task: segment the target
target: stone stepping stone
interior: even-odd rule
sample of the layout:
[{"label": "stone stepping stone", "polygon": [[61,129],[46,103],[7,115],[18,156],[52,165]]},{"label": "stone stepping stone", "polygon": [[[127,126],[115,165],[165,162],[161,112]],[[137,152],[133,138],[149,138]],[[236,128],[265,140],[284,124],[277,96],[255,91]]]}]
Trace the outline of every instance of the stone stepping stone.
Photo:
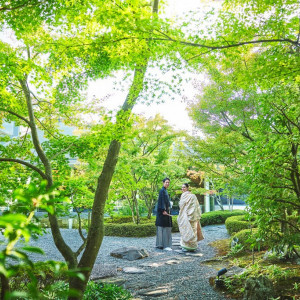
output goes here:
[{"label": "stone stepping stone", "polygon": [[181,254],[183,254],[187,256],[200,257],[204,256],[203,255],[203,253],[195,252],[187,252],[180,250],[174,250],[174,252]]},{"label": "stone stepping stone", "polygon": [[174,246],[180,246],[180,242],[176,242],[171,244]]},{"label": "stone stepping stone", "polygon": [[115,250],[110,253],[110,255],[117,258],[121,258],[126,259],[131,261],[144,258],[149,256],[148,252],[144,249],[140,249],[135,247],[124,247]]},{"label": "stone stepping stone", "polygon": [[103,278],[112,277],[117,275],[117,266],[113,265],[107,265],[99,264],[95,264],[91,273],[90,279],[93,280],[95,280]]},{"label": "stone stepping stone", "polygon": [[203,253],[198,253],[186,252],[187,257],[188,256],[201,257],[203,256]]},{"label": "stone stepping stone", "polygon": [[163,265],[163,263],[143,263],[145,264],[141,264],[140,266],[145,267],[149,267],[156,268]]},{"label": "stone stepping stone", "polygon": [[165,264],[170,265],[178,264],[181,263],[177,260],[169,260],[168,262],[167,260]]},{"label": "stone stepping stone", "polygon": [[138,274],[145,273],[146,271],[142,269],[133,267],[125,267],[124,269],[123,267],[123,272],[125,273],[134,274]]},{"label": "stone stepping stone", "polygon": [[162,296],[168,293],[168,289],[166,288],[158,288],[156,289],[155,289],[151,291],[140,291],[138,294],[143,296],[154,297]]},{"label": "stone stepping stone", "polygon": [[180,262],[183,261],[187,261],[191,259],[185,256],[179,256],[181,257],[176,257],[173,259],[180,261]]}]

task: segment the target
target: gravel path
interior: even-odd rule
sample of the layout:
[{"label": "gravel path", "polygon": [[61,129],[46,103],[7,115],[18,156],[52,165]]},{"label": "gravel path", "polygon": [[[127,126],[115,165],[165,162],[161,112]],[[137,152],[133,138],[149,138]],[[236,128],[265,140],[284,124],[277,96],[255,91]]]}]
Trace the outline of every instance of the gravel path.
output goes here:
[{"label": "gravel path", "polygon": [[[193,254],[188,254],[180,252],[178,244],[180,237],[179,233],[173,234],[173,251],[165,251],[154,248],[155,242],[155,237],[139,238],[105,237],[98,255],[92,275],[95,277],[107,276],[109,274],[115,276],[108,279],[114,280],[120,283],[131,292],[136,299],[163,299],[186,300],[211,299],[218,300],[227,298],[213,289],[208,282],[210,276],[216,276],[216,270],[200,262],[211,258],[216,254],[214,249],[207,244],[216,240],[227,238],[228,235],[224,225],[214,225],[203,227],[205,239],[199,243],[199,248],[197,252]],[[37,246],[43,249],[45,253],[44,256],[36,254],[31,258],[36,261],[48,259],[64,261],[62,257],[55,247],[51,235],[49,231],[36,241],[32,241],[31,245]],[[146,249],[149,253],[149,257],[139,260],[131,261],[115,258],[109,255],[111,251],[122,247],[128,247],[130,246],[138,247]],[[75,250],[82,243],[77,230],[67,229],[62,229],[62,234],[68,244]],[[123,269],[127,267],[134,267],[142,270],[145,273],[138,274],[124,273]],[[148,294],[157,292],[157,296]]]}]

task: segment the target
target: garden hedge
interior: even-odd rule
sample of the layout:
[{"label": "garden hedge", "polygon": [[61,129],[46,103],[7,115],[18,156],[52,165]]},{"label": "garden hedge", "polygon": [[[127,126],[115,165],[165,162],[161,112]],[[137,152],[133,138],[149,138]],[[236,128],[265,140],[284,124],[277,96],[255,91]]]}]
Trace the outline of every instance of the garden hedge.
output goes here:
[{"label": "garden hedge", "polygon": [[137,225],[133,223],[116,224],[110,223],[106,223],[105,226],[105,236],[111,236],[132,237],[143,237],[152,236],[156,235],[156,226],[153,224],[141,224]]},{"label": "garden hedge", "polygon": [[[156,234],[155,217],[156,216],[152,216],[150,220],[145,217],[141,217],[141,223],[138,225],[132,223],[132,216],[115,216],[112,218],[105,218],[104,222],[105,232],[106,237],[107,236],[139,237],[153,236]],[[223,224],[228,217],[233,216],[245,214],[245,212],[241,210],[236,210],[234,211],[218,211],[203,213],[201,220],[201,225],[204,226],[216,224]],[[68,228],[69,224],[69,219],[58,219],[59,225],[62,228]],[[172,221],[173,223],[172,232],[179,232],[177,220],[177,216],[173,216]],[[40,220],[42,227],[49,227],[49,222],[46,218]],[[73,218],[72,224],[72,228],[78,228],[78,222],[77,218]],[[83,228],[87,225],[87,219],[82,219]]]},{"label": "garden hedge", "polygon": [[[132,223],[126,222],[121,224],[119,223],[106,222],[104,223],[105,229],[105,235],[108,236],[112,236],[135,237],[143,237],[152,236],[156,235],[155,216],[153,219],[153,217],[149,220],[149,219],[145,220],[145,219],[140,221],[142,222],[138,225]],[[173,217],[172,224],[173,222],[172,232],[179,232],[178,226],[176,218]]]},{"label": "garden hedge", "polygon": [[[237,240],[237,243],[241,244],[244,246],[243,250],[252,250],[251,245],[254,241],[255,237],[255,233],[257,233],[258,228],[253,228],[252,231],[252,235],[251,233],[251,229],[245,229],[240,231],[233,235],[230,241],[230,245],[233,239]],[[255,251],[258,251],[266,249],[267,247],[266,242],[265,244],[262,240],[261,242],[256,244],[254,248]]]},{"label": "garden hedge", "polygon": [[232,211],[215,211],[204,213],[202,215],[201,221],[201,225],[204,226],[216,224],[224,224],[226,219],[229,217],[233,216],[244,215],[245,213],[245,211],[241,210],[236,210]]},{"label": "garden hedge", "polygon": [[243,215],[239,215],[241,216],[233,216],[226,219],[225,224],[227,231],[230,235],[232,235],[242,230],[246,229],[250,229],[250,225],[249,221],[245,220],[245,216]]},{"label": "garden hedge", "polygon": [[[105,235],[110,236],[142,237],[150,236],[156,234],[155,217],[151,217],[151,219],[141,218],[141,224],[138,225],[131,223],[131,217],[114,217],[113,219],[109,218],[105,219]],[[246,213],[241,210],[236,210],[234,211],[217,211],[205,213],[202,214],[201,223],[202,226],[217,224],[223,224],[227,218],[231,216],[243,215]],[[177,216],[173,216],[172,221],[173,223],[172,232],[179,232],[177,220]],[[124,224],[120,222],[125,221]]]}]

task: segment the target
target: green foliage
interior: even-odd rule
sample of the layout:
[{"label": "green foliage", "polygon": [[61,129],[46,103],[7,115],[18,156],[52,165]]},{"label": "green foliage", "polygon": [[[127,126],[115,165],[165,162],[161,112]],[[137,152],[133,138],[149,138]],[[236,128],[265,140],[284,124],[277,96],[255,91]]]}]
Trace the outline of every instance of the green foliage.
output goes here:
[{"label": "green foliage", "polygon": [[242,252],[244,248],[244,244],[243,246],[241,243],[237,243],[232,247],[230,249],[230,253],[229,251],[228,256],[232,256],[233,257]]},{"label": "green foliage", "polygon": [[242,274],[231,277],[225,277],[225,284],[227,288],[232,294],[236,295],[243,294],[244,290],[245,282],[248,278],[252,277],[256,278],[259,276],[265,276],[272,281],[273,285],[274,285],[275,291],[278,296],[282,295],[283,290],[291,291],[292,283],[297,281],[297,274],[295,270],[289,269],[283,266],[275,265],[269,265],[267,266],[256,263],[257,264],[249,265],[247,268]]},{"label": "green foliage", "polygon": [[245,219],[245,215],[241,215],[243,216],[234,216],[227,218],[225,222],[226,228],[229,234],[232,235],[244,229],[249,229],[251,225],[253,227],[251,228],[256,227],[253,222],[250,222]]},{"label": "green foliage", "polygon": [[209,79],[208,84],[199,85],[199,99],[190,109],[190,114],[206,137],[197,141],[191,140],[190,145],[197,154],[194,161],[196,167],[206,172],[207,176],[218,182],[217,188],[225,188],[225,193],[238,198],[243,196],[250,208],[251,214],[257,217],[256,221],[259,228],[258,234],[261,238],[268,239],[269,246],[283,248],[286,244],[290,249],[299,242],[299,194],[300,170],[299,163],[300,135],[299,116],[300,112],[299,99],[299,30],[297,16],[293,13],[300,8],[296,1],[283,1],[277,2],[261,1],[258,6],[256,1],[229,1],[216,13],[212,13],[214,19],[207,14],[209,24],[206,28],[213,37],[207,41],[192,32],[190,38],[199,44],[223,45],[220,53],[210,51],[205,55],[199,50],[194,52],[195,58],[190,64],[204,63]]},{"label": "green foliage", "polygon": [[[58,191],[53,188],[46,190],[47,182],[43,182],[38,185],[32,183],[25,189],[18,189],[13,192],[13,195],[16,200],[15,206],[11,207],[11,211],[5,212],[0,218],[0,226],[3,230],[4,241],[2,242],[4,245],[3,249],[0,253],[0,268],[2,288],[2,292],[8,297],[13,297],[17,295],[35,298],[39,298],[38,281],[38,276],[46,276],[42,269],[37,270],[27,253],[32,253],[45,254],[41,249],[27,245],[31,237],[42,233],[42,229],[37,224],[33,223],[35,209],[41,207],[53,215],[55,206],[59,207],[62,200]],[[8,289],[17,282],[17,276],[22,274],[23,280],[27,275],[27,282],[23,282],[17,287],[19,288],[26,284],[26,292],[16,289],[9,293]],[[58,272],[60,269],[60,265],[53,262],[47,262]],[[22,238],[25,240],[17,244]],[[12,260],[15,264],[10,264]]]},{"label": "green foliage", "polygon": [[202,226],[204,226],[216,224],[224,224],[227,218],[234,216],[244,215],[245,213],[245,211],[239,210],[235,210],[233,211],[215,211],[204,213],[203,213],[200,221]]},{"label": "green foliage", "polygon": [[[104,219],[104,223],[122,224],[127,223],[133,223],[132,216],[126,216],[113,216],[112,218],[110,217]],[[149,219],[146,217],[141,217],[140,219],[141,223],[151,223],[155,222],[155,217],[151,217],[151,219]]]},{"label": "green foliage", "polygon": [[115,172],[112,185],[113,187],[110,194],[110,199],[121,201],[122,198],[123,207],[127,209],[129,208],[135,217],[137,222],[142,208],[146,207],[148,216],[150,217],[156,201],[162,179],[167,176],[171,177],[174,182],[185,175],[185,169],[176,154],[174,156],[174,147],[179,153],[180,144],[180,140],[182,133],[174,131],[159,114],[154,117],[149,119],[137,116],[129,133],[129,137],[123,142],[123,151],[120,156],[118,165]]},{"label": "green foliage", "polygon": [[[35,264],[35,275],[38,281],[37,284],[39,292],[37,295],[39,299],[64,300],[68,299],[69,291],[67,280],[67,266],[57,262],[53,264],[55,262],[40,262]],[[105,299],[109,300],[114,299],[124,300],[132,298],[130,293],[126,290],[113,284],[105,284],[92,281],[89,281],[83,298],[88,300],[93,299]],[[24,266],[18,269],[19,273],[13,278],[13,283],[12,288],[19,291],[21,288],[24,294],[22,299],[38,299],[36,298],[32,298],[28,292],[31,279],[26,275],[28,271],[28,266]],[[61,269],[58,267],[61,266]]]},{"label": "green foliage", "polygon": [[[139,225],[132,223],[132,216],[122,217],[106,218],[105,221],[105,235],[112,236],[138,237],[154,236],[156,234],[155,217],[153,217],[149,220],[148,218],[143,217]],[[202,214],[201,223],[202,226],[217,224],[224,224],[225,220],[230,216],[243,215],[246,213],[243,211],[235,210],[237,211],[220,211],[210,212]],[[179,230],[176,216],[172,216],[172,221],[173,225],[172,232],[179,232]]]},{"label": "green foliage", "polygon": [[37,280],[38,284],[38,288],[42,290],[45,289],[49,289],[49,287],[53,285],[55,281],[67,280],[68,276],[67,275],[67,266],[65,263],[52,261],[46,261],[44,262],[38,262],[34,263],[34,267],[32,271],[29,265],[20,265],[18,266],[14,275],[11,279],[11,286],[12,290],[24,290],[28,284],[31,280],[31,278],[28,274],[30,270]]},{"label": "green foliage", "polygon": [[254,229],[244,229],[234,234],[231,239],[230,244],[233,239],[237,240],[237,243],[242,245],[244,250],[250,250],[254,249],[256,251],[260,251],[265,249],[268,245],[264,239],[259,238],[258,233],[258,229],[256,228],[252,228]]},{"label": "green foliage", "polygon": [[154,236],[156,233],[156,226],[152,223],[137,224],[131,223],[115,224],[107,223],[109,224],[105,224],[105,235],[108,236],[112,236],[133,237],[141,237]]},{"label": "green foliage", "polygon": [[97,282],[91,281],[89,281],[89,282],[84,295],[84,299],[89,300],[95,300],[99,299],[108,300],[114,299],[119,300],[123,300],[132,299],[131,295],[128,291],[123,288],[113,284],[105,284]]}]

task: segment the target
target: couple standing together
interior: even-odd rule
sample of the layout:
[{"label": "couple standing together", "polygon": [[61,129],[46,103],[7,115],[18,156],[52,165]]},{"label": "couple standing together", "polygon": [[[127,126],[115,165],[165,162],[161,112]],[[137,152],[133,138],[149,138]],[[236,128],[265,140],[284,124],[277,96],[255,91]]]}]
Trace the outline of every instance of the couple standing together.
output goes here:
[{"label": "couple standing together", "polygon": [[[181,241],[180,243],[183,251],[195,251],[198,247],[198,241],[204,239],[201,230],[200,222],[201,214],[201,209],[197,197],[188,190],[189,185],[186,183],[182,185],[182,193],[179,204],[180,211],[177,220],[181,237]],[[170,208],[171,208],[169,196],[167,192],[170,182],[170,178],[165,178],[163,181],[163,186],[159,193],[156,220],[157,231],[156,242],[156,247],[167,251],[171,251],[172,241],[171,228],[172,230],[172,218],[170,214]]]}]

